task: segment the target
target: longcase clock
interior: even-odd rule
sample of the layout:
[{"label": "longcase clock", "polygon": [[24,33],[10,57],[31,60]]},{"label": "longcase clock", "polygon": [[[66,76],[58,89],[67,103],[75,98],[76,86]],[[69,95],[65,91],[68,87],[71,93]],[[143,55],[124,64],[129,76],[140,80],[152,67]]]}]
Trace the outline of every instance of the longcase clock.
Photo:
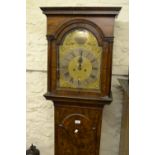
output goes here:
[{"label": "longcase clock", "polygon": [[41,9],[47,17],[47,30],[48,52],[48,62],[47,93],[44,95],[47,100],[52,100],[54,104],[55,122],[55,155],[99,155],[100,137],[101,133],[102,111],[105,104],[110,104],[112,100],[111,89],[112,51],[114,35],[113,37],[114,20],[121,8],[119,7],[42,7]]}]

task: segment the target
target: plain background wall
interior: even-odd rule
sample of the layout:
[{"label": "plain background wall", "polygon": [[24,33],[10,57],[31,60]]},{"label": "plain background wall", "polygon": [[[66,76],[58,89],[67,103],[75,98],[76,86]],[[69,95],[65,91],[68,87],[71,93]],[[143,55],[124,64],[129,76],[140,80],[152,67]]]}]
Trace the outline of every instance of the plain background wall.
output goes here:
[{"label": "plain background wall", "polygon": [[46,81],[47,75],[46,71],[47,65],[47,51],[46,30],[46,16],[42,14],[42,13],[39,7],[46,6],[121,6],[122,9],[115,23],[115,30],[114,34],[115,38],[114,42],[113,61],[113,69],[112,86],[113,96],[114,100],[110,106],[105,107],[103,114],[103,121],[101,141],[101,154],[108,155],[118,155],[119,141],[120,132],[121,114],[122,90],[119,85],[117,78],[128,74],[128,0],[76,0],[59,0],[55,1],[49,0],[27,0],[27,24],[26,22],[27,30],[27,149],[32,142],[37,145],[41,152],[41,155],[53,155],[54,147],[54,119],[53,106],[51,102],[44,99],[43,95],[46,91]]}]

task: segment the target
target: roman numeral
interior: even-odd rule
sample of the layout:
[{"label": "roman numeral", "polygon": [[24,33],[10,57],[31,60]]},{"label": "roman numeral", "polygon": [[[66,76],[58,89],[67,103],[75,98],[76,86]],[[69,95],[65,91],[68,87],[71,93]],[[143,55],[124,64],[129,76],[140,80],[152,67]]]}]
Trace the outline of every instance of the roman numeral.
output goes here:
[{"label": "roman numeral", "polygon": [[90,61],[92,62],[92,63],[96,61],[96,59],[94,59]]},{"label": "roman numeral", "polygon": [[96,67],[92,67],[92,70],[98,70],[98,68]]},{"label": "roman numeral", "polygon": [[71,53],[72,57],[75,57],[75,54],[73,52]]},{"label": "roman numeral", "polygon": [[80,85],[80,81],[78,79],[78,87]]},{"label": "roman numeral", "polygon": [[69,72],[65,72],[64,75],[66,77],[70,76],[69,75]]},{"label": "roman numeral", "polygon": [[93,57],[94,56],[90,53],[89,52],[86,56],[90,61]]},{"label": "roman numeral", "polygon": [[68,66],[62,65],[64,66],[61,66],[62,69],[67,69]]},{"label": "roman numeral", "polygon": [[94,79],[96,78],[96,76],[92,74],[89,76]]},{"label": "roman numeral", "polygon": [[67,57],[66,59],[65,57],[65,61],[68,63],[72,58],[71,57]]},{"label": "roman numeral", "polygon": [[72,83],[74,82],[73,78],[71,77],[69,81]]},{"label": "roman numeral", "polygon": [[87,78],[84,82],[86,83],[84,84],[89,84],[91,81],[90,77],[88,80]]}]

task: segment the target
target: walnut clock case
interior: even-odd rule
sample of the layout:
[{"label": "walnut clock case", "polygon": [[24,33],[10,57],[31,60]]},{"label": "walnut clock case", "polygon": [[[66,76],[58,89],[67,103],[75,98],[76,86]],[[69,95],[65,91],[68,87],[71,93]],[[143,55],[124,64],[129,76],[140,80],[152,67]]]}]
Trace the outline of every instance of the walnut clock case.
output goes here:
[{"label": "walnut clock case", "polygon": [[41,9],[47,17],[47,29],[48,51],[48,72],[47,93],[44,95],[46,99],[54,101],[55,115],[55,155],[99,155],[102,115],[102,110],[105,104],[109,104],[112,100],[111,89],[112,54],[113,42],[113,35],[114,21],[121,8],[119,7],[41,7]]}]

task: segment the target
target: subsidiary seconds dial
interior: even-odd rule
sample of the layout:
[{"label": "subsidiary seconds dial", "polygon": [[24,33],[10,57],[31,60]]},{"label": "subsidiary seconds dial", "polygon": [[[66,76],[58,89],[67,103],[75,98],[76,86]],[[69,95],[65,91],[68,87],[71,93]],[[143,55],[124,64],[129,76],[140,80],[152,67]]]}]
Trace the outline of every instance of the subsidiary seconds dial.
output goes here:
[{"label": "subsidiary seconds dial", "polygon": [[61,75],[65,81],[66,81],[70,84],[73,85],[78,88],[82,88],[97,80],[98,71],[99,66],[98,62],[96,58],[92,53],[92,52],[82,48],[78,48],[78,49],[73,50],[69,52],[64,57],[60,65]]}]

